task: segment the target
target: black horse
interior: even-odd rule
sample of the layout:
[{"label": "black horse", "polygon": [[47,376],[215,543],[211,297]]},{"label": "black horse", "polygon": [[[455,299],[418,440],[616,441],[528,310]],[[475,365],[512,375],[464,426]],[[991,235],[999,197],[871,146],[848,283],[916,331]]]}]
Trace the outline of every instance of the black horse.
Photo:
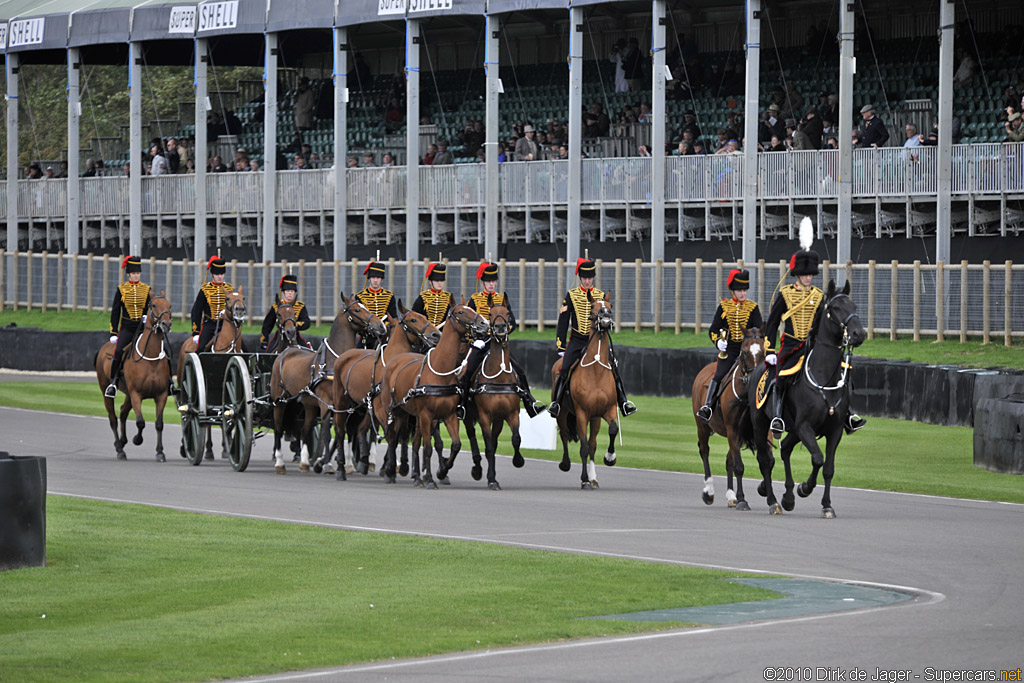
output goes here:
[{"label": "black horse", "polygon": [[[781,514],[782,510],[791,511],[796,503],[793,494],[794,484],[790,461],[791,452],[798,442],[803,444],[812,455],[812,471],[808,479],[799,485],[796,492],[802,497],[809,496],[817,484],[818,471],[822,471],[825,486],[822,501],[822,517],[833,518],[836,513],[831,506],[830,489],[834,471],[834,457],[842,436],[849,405],[849,373],[851,349],[861,344],[867,336],[856,312],[856,306],[850,297],[850,282],[838,293],[834,281],[830,281],[823,306],[819,310],[808,340],[809,347],[802,368],[791,381],[785,395],[782,411],[788,430],[781,442],[781,454],[786,474],[785,490],[780,507],[772,489],[771,477],[775,459],[768,439],[770,417],[767,413],[771,400],[764,400],[759,408],[758,391],[752,391],[747,399],[748,411],[737,411],[736,422],[755,450],[763,479],[758,488],[758,493],[767,498],[770,514]],[[753,375],[753,386],[757,388],[766,369],[762,369]],[[826,451],[824,455],[816,442],[821,436],[826,438]],[[742,477],[742,464],[736,474]]]}]

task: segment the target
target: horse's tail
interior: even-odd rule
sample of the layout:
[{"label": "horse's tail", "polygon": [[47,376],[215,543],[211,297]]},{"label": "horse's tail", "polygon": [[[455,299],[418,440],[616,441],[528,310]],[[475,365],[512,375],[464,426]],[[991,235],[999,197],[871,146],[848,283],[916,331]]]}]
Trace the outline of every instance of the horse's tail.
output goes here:
[{"label": "horse's tail", "polygon": [[754,440],[754,436],[753,425],[750,413],[749,399],[745,396],[733,397],[730,402],[731,430],[741,441],[742,446],[752,451],[756,451]]}]

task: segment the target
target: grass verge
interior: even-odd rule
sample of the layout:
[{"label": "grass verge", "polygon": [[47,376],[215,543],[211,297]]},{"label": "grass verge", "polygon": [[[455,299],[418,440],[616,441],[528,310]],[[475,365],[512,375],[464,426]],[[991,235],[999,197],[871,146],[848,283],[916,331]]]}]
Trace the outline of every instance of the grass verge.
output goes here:
[{"label": "grass verge", "polygon": [[[872,418],[865,429],[844,438],[837,452],[834,485],[957,497],[1024,503],[1024,477],[993,473],[973,466],[973,429],[962,427],[944,427],[894,419]],[[640,412],[622,420],[622,446],[617,445],[618,466],[703,473],[703,466],[698,453],[696,431],[689,398],[633,397]],[[54,410],[76,414],[106,416],[98,386],[94,383],[69,383],[0,382],[0,405],[37,410]],[[715,476],[725,475],[726,441],[717,435],[711,439],[711,468]],[[155,417],[151,401],[144,404],[147,427],[147,442],[141,450],[128,445],[128,457],[149,457]],[[792,459],[795,479],[806,479],[810,471],[810,457],[805,448],[797,446]],[[760,478],[753,453],[744,452],[748,499],[758,501],[750,477]],[[463,429],[463,448],[455,469],[457,476],[465,476],[472,460]],[[524,456],[550,460],[561,459],[561,445],[555,450],[523,449]],[[512,454],[510,432],[506,426],[499,440],[499,453]],[[568,476],[579,478],[578,444],[570,444],[569,451],[574,467]],[[168,423],[179,423],[179,416],[171,403],[164,416]],[[598,452],[603,455],[609,441],[604,428],[598,440]],[[780,460],[773,475],[779,481],[784,475]],[[129,436],[134,433],[133,416],[129,416]],[[268,448],[265,441],[256,441],[255,449]],[[169,452],[176,452],[175,443],[164,443]],[[214,445],[219,448],[220,435],[214,434]],[[443,429],[445,443],[450,440]],[[499,466],[498,479],[503,475]]]},{"label": "grass verge", "polygon": [[[334,530],[51,496],[48,500],[48,567],[5,572],[0,583],[0,669],[11,681],[185,681],[235,677],[574,638],[634,633],[675,627],[681,624],[581,619],[592,616],[673,607],[716,604],[776,597],[772,592],[721,580],[741,574],[643,562],[526,550],[486,544]],[[312,569],[336,590],[314,590],[306,579]]]}]

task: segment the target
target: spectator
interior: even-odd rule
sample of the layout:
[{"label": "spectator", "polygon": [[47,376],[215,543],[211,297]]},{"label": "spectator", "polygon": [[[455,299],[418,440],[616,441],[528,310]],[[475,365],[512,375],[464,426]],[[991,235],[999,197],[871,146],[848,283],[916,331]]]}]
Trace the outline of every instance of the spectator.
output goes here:
[{"label": "spectator", "polygon": [[303,145],[303,139],[301,133],[296,132],[287,146],[283,148],[283,152],[288,153],[301,153]]},{"label": "spectator", "polygon": [[315,103],[315,95],[309,86],[309,78],[304,76],[300,79],[295,98],[294,109],[295,122],[296,128],[300,131],[311,130],[313,127],[313,110]]},{"label": "spectator", "polygon": [[484,163],[486,160],[486,156],[483,146],[477,150],[476,157],[476,161],[479,163]]},{"label": "spectator", "polygon": [[644,157],[649,157],[651,156],[650,152],[645,145],[639,145],[638,152],[639,156]]},{"label": "spectator", "polygon": [[812,107],[808,109],[805,115],[805,122],[802,128],[803,132],[807,135],[814,149],[820,149],[823,132],[823,125],[816,109]]},{"label": "spectator", "polygon": [[514,161],[531,161],[539,158],[539,148],[534,138],[534,129],[532,125],[526,125],[523,129],[525,136],[516,141],[514,155]]},{"label": "spectator", "polygon": [[792,150],[799,151],[813,150],[814,148],[812,141],[795,119],[788,119],[786,123],[787,125],[787,133],[792,137]]},{"label": "spectator", "polygon": [[687,110],[684,114],[684,120],[682,129],[684,133],[688,131],[690,134],[691,139],[695,139],[699,138],[701,134],[701,130],[696,120],[696,113],[692,110]]},{"label": "spectator", "polygon": [[55,177],[54,169],[49,165],[45,170],[44,178],[48,180]]},{"label": "spectator", "polygon": [[763,114],[758,133],[758,142],[769,142],[773,134],[783,140],[786,136],[785,128],[783,122],[780,118],[780,106],[774,103],[769,106],[767,111]]},{"label": "spectator", "polygon": [[257,172],[261,170],[259,162],[255,159],[249,160],[249,168],[250,172]]},{"label": "spectator", "polygon": [[307,170],[306,160],[302,154],[296,154],[293,161],[292,170]]},{"label": "spectator", "polygon": [[875,148],[884,146],[889,139],[889,134],[883,122],[874,114],[874,108],[872,104],[866,104],[861,109],[861,114],[864,121],[864,131],[860,141],[860,148],[866,148],[871,147]]},{"label": "spectator", "polygon": [[68,165],[67,161],[61,161],[59,168],[54,177],[59,179],[63,179],[68,177]]},{"label": "spectator", "polygon": [[923,141],[923,136],[919,134],[916,124],[912,123],[905,124],[905,132],[906,138],[903,146],[906,151],[902,155],[904,161],[918,162],[920,156],[916,153],[911,151],[913,148],[921,146]]},{"label": "spectator", "polygon": [[569,153],[568,148],[564,143],[558,147],[557,158],[560,160],[569,160]]},{"label": "spectator", "polygon": [[189,174],[195,173],[195,164],[194,159],[190,158],[186,161],[185,168],[185,172]]},{"label": "spectator", "polygon": [[358,168],[358,160],[356,156],[349,156],[347,159],[347,168]]},{"label": "spectator", "polygon": [[438,141],[437,146],[438,151],[431,165],[447,165],[453,163],[453,158],[451,152],[448,151],[448,145],[447,141],[442,139]]},{"label": "spectator", "polygon": [[505,144],[499,141],[497,146],[498,150],[498,155],[497,159],[498,163],[503,163],[507,161],[507,149]]},{"label": "spectator", "polygon": [[462,140],[466,156],[475,156],[477,151],[482,147],[485,141],[485,135],[483,125],[481,121],[467,121],[466,126],[460,137]]},{"label": "spectator", "polygon": [[629,88],[624,67],[624,61],[627,53],[626,48],[626,43],[623,39],[619,39],[613,46],[609,56],[609,61],[614,64],[614,81],[616,93],[627,92]]},{"label": "spectator", "polygon": [[432,143],[428,145],[427,152],[422,161],[423,165],[432,165],[437,155],[438,149],[435,144]]},{"label": "spectator", "polygon": [[787,148],[783,140],[778,137],[777,135],[773,135],[770,141],[770,145],[766,151],[775,152],[782,151],[786,151]]},{"label": "spectator", "polygon": [[156,145],[153,145],[150,150],[151,160],[151,175],[156,176],[167,174],[168,170],[167,163],[160,147]]},{"label": "spectator", "polygon": [[703,155],[707,154],[707,152],[703,141],[699,139],[695,140],[692,147],[694,155]]},{"label": "spectator", "polygon": [[87,158],[85,164],[85,171],[83,172],[81,177],[96,177],[97,173],[96,163],[91,158]]},{"label": "spectator", "polygon": [[167,169],[169,173],[176,174],[180,172],[181,168],[181,160],[180,151],[178,147],[176,138],[170,137],[167,142],[166,155]]},{"label": "spectator", "polygon": [[562,143],[566,141],[565,129],[562,125],[561,122],[555,119],[547,119],[546,123],[548,143],[553,146],[561,145]]},{"label": "spectator", "polygon": [[680,156],[685,156],[693,154],[692,148],[690,143],[684,140],[680,140],[678,144],[676,154]]},{"label": "spectator", "polygon": [[239,172],[248,172],[250,169],[250,163],[248,158],[242,158],[235,162],[235,166],[234,171]]},{"label": "spectator", "polygon": [[623,62],[623,66],[628,85],[631,92],[643,89],[644,67],[644,59],[639,49],[638,41],[635,37],[629,39],[626,54]]},{"label": "spectator", "polygon": [[366,168],[375,167],[374,158],[374,153],[368,151],[363,154],[363,162],[362,166]]},{"label": "spectator", "polygon": [[977,70],[977,64],[971,56],[965,52],[961,52],[961,58],[957,69],[953,77],[954,84],[963,85],[969,85],[973,80]]},{"label": "spectator", "polygon": [[829,93],[826,97],[826,104],[818,109],[823,120],[826,119],[834,123],[839,122],[839,116],[838,93]]},{"label": "spectator", "polygon": [[838,149],[838,141],[836,137],[830,135],[827,139],[824,145],[825,149]]},{"label": "spectator", "polygon": [[1008,116],[1005,126],[1007,136],[1004,142],[1020,142],[1024,141],[1024,121],[1020,112],[1014,112]]},{"label": "spectator", "polygon": [[637,118],[637,123],[642,123],[649,124],[653,122],[653,114],[650,109],[650,105],[644,101],[640,106]]},{"label": "spectator", "polygon": [[383,157],[381,167],[385,168],[389,168],[394,166],[394,157],[390,152],[386,152]]},{"label": "spectator", "polygon": [[404,119],[404,112],[400,106],[397,98],[391,98],[386,109],[384,120],[384,125],[387,131],[393,132],[401,129]]},{"label": "spectator", "polygon": [[830,114],[821,115],[822,127],[822,138],[826,139],[829,137],[834,137],[838,135],[838,131]]},{"label": "spectator", "polygon": [[207,131],[208,139],[212,141],[216,140],[220,136],[226,134],[226,131],[223,120],[219,112],[211,111],[207,115]]},{"label": "spectator", "polygon": [[227,166],[223,162],[222,158],[218,155],[215,155],[212,160],[212,162],[208,169],[209,172],[218,173],[227,172],[228,170]]}]

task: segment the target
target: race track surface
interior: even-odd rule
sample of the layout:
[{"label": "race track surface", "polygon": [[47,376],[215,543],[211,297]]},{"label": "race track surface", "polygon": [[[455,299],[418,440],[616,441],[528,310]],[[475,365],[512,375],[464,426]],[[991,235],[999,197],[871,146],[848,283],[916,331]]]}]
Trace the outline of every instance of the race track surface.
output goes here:
[{"label": "race track surface", "polygon": [[[524,469],[513,469],[509,457],[498,460],[498,478],[504,490],[494,493],[469,477],[470,459],[464,449],[452,474],[453,485],[433,491],[412,488],[406,479],[389,486],[373,473],[338,483],[332,476],[302,475],[290,463],[288,476],[274,475],[268,439],[257,440],[248,472],[237,473],[222,459],[193,468],[176,454],[181,432],[175,426],[165,429],[168,463],[153,462],[154,431],[149,424],[143,447],[128,446],[128,462],[115,462],[107,420],[0,408],[6,449],[17,455],[47,456],[49,493],[148,504],[209,513],[501,543],[528,547],[828,579],[910,591],[917,597],[890,607],[840,613],[483,652],[474,652],[267,677],[259,680],[422,681],[714,681],[817,680],[998,680],[999,670],[1024,667],[1024,506],[839,488],[832,490],[837,520],[819,518],[820,487],[790,513],[772,518],[751,483],[746,487],[752,511],[741,513],[724,506],[725,479],[716,476],[716,503],[707,507],[700,499],[702,476],[598,466],[599,491],[579,491],[579,463],[566,475],[552,462],[528,460]],[[837,481],[841,482],[843,457],[856,457],[850,441],[839,452]],[[629,461],[628,432],[618,460]],[[978,677],[978,670],[994,670],[996,678]],[[566,590],[573,590],[573,577],[566,576]]]}]

